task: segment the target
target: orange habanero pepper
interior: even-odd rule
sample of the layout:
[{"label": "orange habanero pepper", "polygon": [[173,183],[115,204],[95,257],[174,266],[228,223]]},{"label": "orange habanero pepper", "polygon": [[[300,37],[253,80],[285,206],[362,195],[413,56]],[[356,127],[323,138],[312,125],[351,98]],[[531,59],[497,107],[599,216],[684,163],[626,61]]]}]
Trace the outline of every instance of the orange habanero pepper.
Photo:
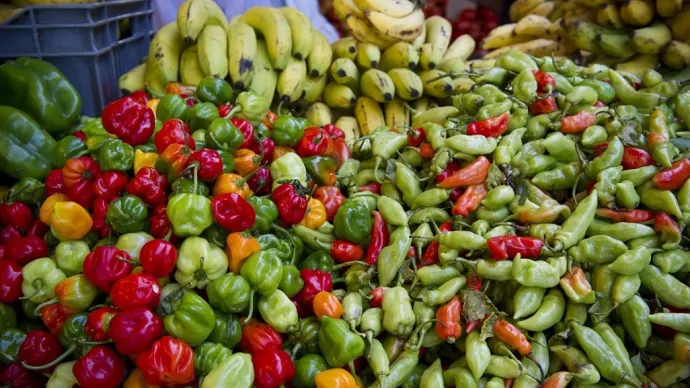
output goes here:
[{"label": "orange habanero pepper", "polygon": [[233,154],[235,167],[235,171],[240,175],[244,177],[255,171],[261,167],[261,163],[262,157],[258,155],[251,150],[247,149],[239,149]]},{"label": "orange habanero pepper", "polygon": [[246,179],[239,175],[230,173],[223,173],[217,180],[213,188],[213,196],[216,196],[229,193],[236,193],[244,199],[249,198],[252,193]]},{"label": "orange habanero pepper", "polygon": [[315,315],[320,318],[324,315],[334,319],[339,319],[343,313],[343,307],[337,297],[331,293],[326,291],[320,291],[314,298],[312,304],[313,310]]},{"label": "orange habanero pepper", "polygon": [[336,368],[332,369],[326,370],[317,374],[314,381],[317,388],[357,388],[357,383],[354,377],[347,371],[341,368]]},{"label": "orange habanero pepper", "polygon": [[226,239],[226,247],[225,251],[229,258],[229,268],[234,274],[239,274],[243,261],[245,260],[254,253],[260,251],[261,247],[257,239],[253,237],[250,233],[245,231],[246,232],[235,232],[228,235]]}]

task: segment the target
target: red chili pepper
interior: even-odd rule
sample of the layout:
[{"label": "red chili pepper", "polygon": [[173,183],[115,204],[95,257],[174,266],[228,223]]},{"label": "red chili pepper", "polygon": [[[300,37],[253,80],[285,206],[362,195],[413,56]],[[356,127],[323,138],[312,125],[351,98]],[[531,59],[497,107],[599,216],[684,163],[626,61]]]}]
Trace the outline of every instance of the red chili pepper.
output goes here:
[{"label": "red chili pepper", "polygon": [[381,251],[384,247],[388,245],[389,239],[389,233],[386,222],[378,211],[373,211],[373,226],[371,242],[367,249],[367,253],[365,261],[370,265],[373,266],[377,264],[378,258]]},{"label": "red chili pepper", "polygon": [[99,246],[87,255],[84,261],[83,268],[84,275],[95,285],[105,292],[109,292],[116,281],[132,272],[132,267],[130,255],[125,251],[112,246]]},{"label": "red chili pepper", "polygon": [[261,162],[265,164],[273,161],[273,157],[276,145],[273,139],[269,137],[263,136],[258,136],[258,139],[247,148],[254,152],[258,155],[263,155]]},{"label": "red chili pepper", "polygon": [[472,332],[475,329],[481,326],[483,322],[482,318],[477,320],[471,321],[466,323],[466,333],[468,334]]},{"label": "red chili pepper", "polygon": [[452,215],[458,215],[467,216],[478,208],[488,192],[486,185],[483,183],[480,184],[469,186],[462,195],[455,203],[452,209]]},{"label": "red chili pepper", "polygon": [[66,197],[71,201],[76,202],[87,210],[91,210],[93,206],[94,192],[94,188],[92,182],[87,180],[82,180],[78,182],[67,188]]},{"label": "red chili pepper", "polygon": [[558,110],[558,106],[556,101],[556,97],[552,95],[542,98],[538,99],[528,107],[531,114],[535,115],[546,114],[554,112]]},{"label": "red chili pepper", "polygon": [[131,146],[136,146],[146,143],[153,133],[155,126],[155,114],[148,106],[137,101],[131,97],[124,97],[109,104],[103,109],[102,116],[103,127],[108,132],[118,137]]},{"label": "red chili pepper", "polygon": [[556,87],[556,81],[551,75],[546,72],[541,71],[537,70],[533,70],[534,76],[537,82],[537,91],[539,94],[546,93],[551,93]]},{"label": "red chili pepper", "polygon": [[170,144],[158,157],[155,164],[156,169],[162,174],[167,174],[169,182],[176,180],[180,177],[187,166],[188,161],[191,154],[191,150],[188,146],[180,144]]},{"label": "red chili pepper", "polygon": [[690,159],[683,158],[672,163],[670,167],[664,169],[656,174],[653,178],[654,185],[659,188],[665,190],[675,190],[681,187],[690,176]]},{"label": "red chili pepper", "polygon": [[6,244],[17,238],[22,237],[22,233],[17,226],[7,225],[0,230],[0,244]]},{"label": "red chili pepper", "polygon": [[467,277],[467,288],[477,291],[481,291],[482,284],[482,280],[476,273],[472,272]]},{"label": "red chili pepper", "polygon": [[532,351],[532,346],[525,336],[516,326],[505,320],[499,319],[494,322],[493,329],[494,334],[498,339],[507,344],[513,349],[517,350],[521,356],[528,356]]},{"label": "red chili pepper", "polygon": [[237,193],[226,193],[213,198],[211,202],[214,219],[218,224],[232,232],[241,232],[250,228],[254,225],[256,218],[256,214],[253,207]]},{"label": "red chili pepper", "polygon": [[62,169],[54,169],[47,175],[45,183],[46,193],[46,197],[56,193],[66,194],[66,186],[63,180],[63,176]]},{"label": "red chili pepper", "polygon": [[153,210],[152,214],[149,218],[149,222],[151,226],[151,235],[154,237],[159,239],[166,238],[171,230],[171,223],[167,215],[167,205],[159,205]]},{"label": "red chili pepper", "polygon": [[57,364],[51,365],[62,353],[62,347],[56,338],[48,332],[40,330],[30,330],[27,334],[18,351],[18,359],[24,367],[39,367],[48,366],[38,370],[43,373],[54,371]]},{"label": "red chili pepper", "polygon": [[426,142],[425,142],[420,145],[420,149],[419,152],[422,159],[431,159],[435,156],[435,151],[430,143]]},{"label": "red chili pepper", "polygon": [[507,131],[508,127],[510,114],[507,112],[495,117],[470,123],[467,127],[467,135],[482,135],[488,137],[498,137]]},{"label": "red chili pepper", "polygon": [[241,148],[247,148],[249,149],[256,140],[254,133],[254,129],[253,125],[246,120],[236,118],[232,118],[231,121],[234,126],[238,128],[243,135],[244,139],[240,147]]},{"label": "red chili pepper", "polygon": [[134,273],[126,276],[115,282],[110,292],[110,297],[113,304],[118,308],[122,310],[132,307],[147,307],[151,309],[155,309],[159,303],[161,295],[161,287],[156,277],[147,273]]},{"label": "red chili pepper", "polygon": [[380,307],[382,303],[382,299],[387,288],[383,287],[378,287],[370,291],[369,295],[371,298],[369,302],[370,306],[373,307]]},{"label": "red chili pepper", "polygon": [[491,163],[485,156],[480,156],[471,163],[450,175],[440,183],[438,185],[439,188],[453,189],[462,186],[469,186],[482,184],[486,180]]},{"label": "red chili pepper", "polygon": [[252,362],[255,376],[254,385],[258,388],[277,388],[282,386],[291,380],[295,374],[295,367],[289,354],[279,348],[272,348],[256,353],[252,353]]},{"label": "red chili pepper", "polygon": [[334,259],[338,263],[342,263],[361,260],[364,256],[364,251],[359,245],[349,241],[343,240],[336,240],[331,243],[330,252]]},{"label": "red chili pepper", "polygon": [[47,378],[43,375],[31,372],[25,368],[17,361],[6,366],[4,370],[0,369],[0,385],[4,387],[6,386],[10,388],[41,388],[46,386]]},{"label": "red chili pepper", "polygon": [[66,321],[73,313],[61,304],[55,303],[57,304],[50,304],[43,307],[39,310],[40,319],[53,336],[59,336],[63,328]]},{"label": "red chili pepper", "polygon": [[487,239],[487,246],[493,260],[500,261],[510,258],[512,258],[519,254],[524,258],[539,258],[544,245],[543,241],[537,238],[522,236],[498,236]]},{"label": "red chili pepper", "polygon": [[4,253],[6,258],[17,262],[20,264],[25,264],[39,258],[48,256],[49,251],[46,243],[42,238],[35,236],[27,236],[25,237],[19,237],[14,239],[6,244]]},{"label": "red chili pepper", "polygon": [[333,141],[333,152],[330,154],[336,164],[336,167],[341,167],[343,163],[351,158],[351,151],[344,138],[338,138]]},{"label": "red chili pepper", "polygon": [[671,241],[679,242],[681,238],[681,230],[678,224],[672,217],[665,213],[661,212],[656,215],[654,219],[654,230],[660,234],[660,238],[662,242]]},{"label": "red chili pepper", "polygon": [[100,234],[104,238],[111,234],[111,228],[107,221],[107,212],[110,201],[100,198],[95,200],[94,199],[94,203],[92,217],[93,223],[92,230]]},{"label": "red chili pepper", "polygon": [[129,179],[125,173],[120,171],[108,171],[99,173],[93,183],[93,192],[96,198],[103,198],[110,201],[120,196],[120,194],[126,187]]},{"label": "red chili pepper", "polygon": [[146,272],[158,278],[164,277],[170,274],[175,267],[178,253],[178,251],[174,244],[162,239],[157,239],[146,242],[142,247],[139,254],[140,264],[144,270]]},{"label": "red chili pepper", "polygon": [[26,232],[26,236],[34,236],[43,239],[45,235],[50,229],[48,225],[44,224],[38,219],[34,219],[30,227]]},{"label": "red chili pepper", "polygon": [[420,127],[421,128],[412,129],[408,130],[407,135],[408,143],[410,146],[417,147],[421,145],[426,139],[426,136],[424,130]]},{"label": "red chili pepper", "polygon": [[188,160],[188,169],[193,166],[197,166],[197,175],[200,180],[208,182],[212,181],[219,177],[223,172],[223,161],[220,155],[216,150],[205,148],[193,153]]},{"label": "red chili pepper", "polygon": [[600,108],[598,107],[603,107],[608,106],[605,103],[599,100],[594,104],[594,107]]},{"label": "red chili pepper", "polygon": [[570,134],[583,132],[587,128],[596,123],[597,119],[595,114],[587,110],[583,110],[574,115],[568,116],[561,118],[561,132]]},{"label": "red chili pepper", "polygon": [[566,371],[561,371],[552,374],[552,375],[545,379],[540,388],[564,388],[567,386],[574,376],[575,375]]},{"label": "red chili pepper", "polygon": [[345,200],[345,198],[342,194],[339,187],[335,186],[320,186],[315,190],[314,194],[314,198],[315,198],[322,202],[326,210],[327,220],[332,221],[336,214],[338,209],[342,204]]},{"label": "red chili pepper", "polygon": [[87,388],[116,388],[120,386],[124,379],[126,374],[125,363],[117,353],[107,346],[102,345],[94,347],[90,350],[74,364],[73,369],[74,375],[78,382],[80,387]]},{"label": "red chili pepper", "polygon": [[69,159],[62,168],[63,181],[66,187],[69,187],[80,181],[85,180],[90,181],[94,179],[101,170],[95,160],[86,156],[82,156],[75,158]]},{"label": "red chili pepper", "polygon": [[655,217],[655,213],[651,211],[647,210],[639,209],[634,209],[627,211],[623,211],[604,208],[598,208],[596,212],[597,215],[615,222],[620,222],[641,223],[653,220]]},{"label": "red chili pepper", "polygon": [[[345,132],[333,124],[332,123],[328,123],[322,127],[322,130],[332,139],[344,138],[345,136]],[[277,118],[277,114],[275,117]]]},{"label": "red chili pepper", "polygon": [[505,379],[504,384],[504,388],[512,388],[513,385],[515,380],[514,378],[507,378],[509,379]]},{"label": "red chili pepper", "polygon": [[278,116],[277,114],[271,111],[269,111],[264,118],[262,122],[269,130],[273,130],[273,123],[277,120]]},{"label": "red chili pepper", "polygon": [[303,157],[328,155],[333,148],[333,142],[326,132],[317,127],[310,127],[305,129],[304,134],[298,143],[296,149],[297,154]]},{"label": "red chili pepper", "polygon": [[638,168],[655,164],[655,161],[649,153],[643,149],[635,147],[625,146],[623,156],[622,162],[621,164],[625,170]]},{"label": "red chili pepper", "polygon": [[19,264],[13,261],[0,259],[0,303],[8,304],[17,301],[23,294],[21,289],[21,285],[23,280],[22,269],[23,267]]},{"label": "red chili pepper", "polygon": [[297,224],[302,221],[306,213],[307,207],[307,200],[306,196],[309,192],[298,181],[294,180],[294,181],[284,183],[280,185],[273,191],[272,196],[273,200],[277,206],[281,219],[288,224]]},{"label": "red chili pepper", "polygon": [[30,226],[34,218],[32,211],[28,206],[20,202],[0,204],[0,223],[18,228],[22,230],[27,230]]},{"label": "red chili pepper", "polygon": [[85,333],[89,336],[90,340],[99,342],[106,341],[110,339],[109,329],[112,318],[117,314],[118,310],[108,306],[104,306],[89,312],[85,325]]},{"label": "red chili pepper", "polygon": [[108,332],[119,353],[126,355],[137,355],[149,348],[152,343],[163,335],[163,327],[162,320],[149,309],[142,307],[133,307],[117,313],[110,321],[109,331]]},{"label": "red chili pepper", "polygon": [[169,386],[175,386],[188,384],[194,380],[195,373],[194,366],[194,353],[192,347],[182,340],[175,339],[170,336],[165,336],[153,343],[152,347],[148,350],[144,352],[137,358],[136,363],[137,367],[142,370],[146,382],[152,385]]},{"label": "red chili pepper", "polygon": [[167,203],[168,195],[170,188],[167,177],[158,173],[156,169],[152,167],[142,167],[131,182],[127,186],[128,193],[139,197],[147,204],[151,206],[157,206]]},{"label": "red chili pepper", "polygon": [[242,335],[240,345],[242,351],[251,354],[259,353],[274,348],[281,348],[283,343],[282,339],[279,333],[269,325],[259,322],[251,322],[242,327]]},{"label": "red chili pepper", "polygon": [[172,118],[164,122],[161,129],[154,135],[154,144],[158,153],[162,153],[170,144],[179,144],[186,145],[193,150],[197,148],[194,140],[190,134],[190,130],[184,121],[176,118]]},{"label": "red chili pepper", "polygon": [[311,306],[314,298],[319,292],[324,291],[331,292],[333,289],[333,285],[331,276],[329,273],[308,268],[305,268],[300,271],[300,277],[304,282],[304,286],[296,296],[297,300],[304,306]]},{"label": "red chili pepper", "polygon": [[450,161],[447,165],[445,169],[438,174],[435,178],[436,184],[438,184],[442,182],[448,178],[450,176],[451,176],[462,169],[461,168],[459,164],[455,161]]},{"label": "red chili pepper", "polygon": [[[422,256],[418,261],[417,265],[420,267],[439,263],[439,250],[440,244],[436,241],[431,241],[423,253]],[[439,230],[442,232],[447,232],[453,230],[451,222],[446,222],[439,226]]]},{"label": "red chili pepper", "polygon": [[462,311],[462,304],[458,296],[456,294],[450,301],[440,307],[439,308],[436,313],[436,332],[439,338],[454,344],[456,339],[460,338],[462,334],[462,328],[460,323]]},{"label": "red chili pepper", "polygon": [[370,192],[381,195],[381,184],[376,182],[373,182],[366,185],[358,187],[358,191],[363,192]]}]

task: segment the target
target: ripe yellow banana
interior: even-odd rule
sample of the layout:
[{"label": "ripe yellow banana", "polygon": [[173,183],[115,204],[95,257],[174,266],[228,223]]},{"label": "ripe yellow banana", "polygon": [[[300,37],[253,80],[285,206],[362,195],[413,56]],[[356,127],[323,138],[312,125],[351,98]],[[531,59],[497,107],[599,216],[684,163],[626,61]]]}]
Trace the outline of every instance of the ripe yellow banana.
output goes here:
[{"label": "ripe yellow banana", "polygon": [[597,15],[597,23],[603,26],[612,28],[617,29],[622,29],[625,25],[621,17],[620,12],[618,5],[611,3],[603,6],[598,10]]},{"label": "ripe yellow banana", "polygon": [[444,72],[456,74],[462,73],[467,69],[467,65],[464,59],[458,57],[452,58],[444,59],[437,68]]},{"label": "ripe yellow banana", "polygon": [[564,36],[566,33],[564,28],[563,27],[562,23],[562,19],[558,19],[553,21],[549,27],[546,32],[546,36],[549,38],[555,38]]},{"label": "ripe yellow banana", "polygon": [[615,33],[602,33],[596,36],[596,42],[604,53],[605,51],[607,55],[619,58],[626,59],[635,55],[636,53],[631,44],[631,40],[629,35],[624,33]]},{"label": "ripe yellow banana", "polygon": [[306,65],[303,60],[299,60],[293,57],[290,57],[287,65],[278,76],[278,80],[276,90],[281,100],[286,103],[290,103],[299,99],[302,95],[304,88],[304,81],[306,77]]},{"label": "ripe yellow banana", "polygon": [[451,58],[459,58],[466,61],[475,50],[476,46],[476,41],[469,34],[464,34],[455,39],[450,45],[443,56],[444,61]]},{"label": "ripe yellow banana", "polygon": [[656,22],[647,27],[635,30],[631,35],[631,45],[638,53],[645,54],[660,54],[664,48],[672,39],[672,34],[670,29],[662,22]]},{"label": "ripe yellow banana", "polygon": [[669,43],[662,54],[661,59],[664,64],[670,68],[680,70],[690,65],[690,45],[686,43],[674,40]]},{"label": "ripe yellow banana", "polygon": [[655,5],[653,0],[627,0],[622,3],[620,10],[621,18],[626,25],[641,27],[650,23],[655,14]]},{"label": "ripe yellow banana", "polygon": [[509,13],[510,19],[514,22],[518,21],[531,12],[532,8],[533,9],[542,3],[546,2],[548,0],[517,0],[510,5]]},{"label": "ripe yellow banana", "polygon": [[453,95],[460,94],[464,94],[470,92],[475,83],[472,79],[466,76],[458,77],[453,80],[454,86]]},{"label": "ripe yellow banana", "polygon": [[166,25],[159,30],[152,39],[149,47],[145,79],[145,84],[147,89],[153,96],[160,97],[164,96],[166,92],[165,88],[167,84],[178,80],[179,70],[179,61],[184,43],[179,33],[177,23],[173,22]]},{"label": "ripe yellow banana", "polygon": [[323,92],[323,100],[325,104],[332,108],[350,109],[354,107],[357,98],[354,92],[347,86],[331,82],[327,84]]},{"label": "ripe yellow banana", "polygon": [[542,3],[537,6],[530,11],[531,16],[532,15],[542,16],[548,18],[554,10],[557,4],[553,1],[548,1],[546,2]]},{"label": "ripe yellow banana", "polygon": [[381,56],[381,60],[378,67],[383,71],[387,71],[394,68],[398,68],[402,67],[411,69],[415,69],[420,59],[419,54],[412,44],[407,42],[401,41],[385,49]]},{"label": "ripe yellow banana", "polygon": [[440,16],[432,16],[425,20],[426,30],[426,43],[431,45],[430,49],[423,50],[420,56],[420,64],[423,69],[434,69],[442,60],[449,46],[452,32],[452,26],[448,20]]},{"label": "ripe yellow banana", "polygon": [[409,127],[410,123],[410,119],[408,110],[404,101],[397,99],[384,104],[384,113],[386,126],[392,129],[395,128],[400,128],[400,129]]},{"label": "ripe yellow banana", "polygon": [[495,49],[519,43],[526,42],[534,38],[530,36],[520,36],[515,33],[516,22],[499,26],[493,29],[483,40],[482,47],[487,50]]},{"label": "ripe yellow banana", "polygon": [[361,134],[365,136],[373,133],[376,129],[385,125],[385,120],[383,112],[379,103],[373,99],[366,96],[362,96],[357,99],[354,111],[359,127]]},{"label": "ripe yellow banana", "polygon": [[118,81],[118,85],[119,89],[125,91],[129,93],[139,90],[143,90],[145,88],[145,84],[146,62],[136,66],[120,77]]},{"label": "ripe yellow banana", "polygon": [[278,78],[278,74],[273,68],[270,59],[266,42],[262,39],[257,39],[256,50],[256,54],[253,59],[253,71],[254,75],[248,85],[248,89],[249,89],[271,101],[275,94]]},{"label": "ripe yellow banana", "polygon": [[344,58],[338,58],[331,65],[330,71],[332,79],[337,83],[349,86],[354,90],[358,89],[357,87],[360,77],[359,71],[356,65],[352,60]]},{"label": "ripe yellow banana", "polygon": [[206,25],[216,25],[221,26],[224,30],[227,29],[228,22],[224,12],[214,0],[186,0],[178,7],[177,18],[177,26],[182,37],[187,43],[195,42]]},{"label": "ripe yellow banana", "polygon": [[386,49],[397,41],[382,34],[373,28],[364,17],[353,13],[347,15],[344,21],[345,24],[348,28],[353,36],[359,41],[373,44],[377,46],[381,49]]},{"label": "ripe yellow banana", "polygon": [[345,141],[348,146],[352,149],[355,143],[361,136],[359,126],[356,118],[352,116],[342,116],[335,122],[335,126],[339,128],[344,132],[345,136]]},{"label": "ripe yellow banana", "polygon": [[180,60],[180,78],[183,85],[195,86],[198,85],[205,76],[199,64],[198,55],[198,49],[196,45],[192,45],[183,51]]},{"label": "ripe yellow banana", "polygon": [[599,54],[602,52],[596,42],[596,36],[603,33],[607,33],[608,31],[596,24],[581,20],[569,21],[565,19],[564,26],[569,39],[574,43],[577,48]]},{"label": "ripe yellow banana", "polygon": [[429,98],[427,97],[423,97],[412,102],[411,105],[412,112],[413,116],[424,112],[433,107],[431,102]]},{"label": "ripe yellow banana", "polygon": [[360,89],[363,95],[367,96],[379,102],[384,102],[391,101],[395,95],[395,86],[391,78],[383,71],[376,69],[370,69],[365,71],[360,78]]},{"label": "ripe yellow banana", "polygon": [[416,5],[415,2],[407,0],[353,0],[358,9],[364,12],[371,11],[375,11],[383,13],[392,17],[398,18],[405,17],[415,10]]},{"label": "ripe yellow banana", "polygon": [[547,39],[539,38],[540,39],[535,39],[528,42],[520,43],[494,50],[483,57],[485,59],[495,59],[505,52],[515,50],[521,51],[529,55],[541,57],[550,55],[559,48],[559,42]]},{"label": "ripe yellow banana", "polygon": [[388,71],[389,76],[393,82],[397,96],[405,100],[414,100],[420,98],[424,90],[423,81],[416,73],[409,69],[405,68],[396,68]]},{"label": "ripe yellow banana", "polygon": [[422,50],[421,49],[424,44],[426,40],[426,23],[422,26],[422,30],[418,37],[413,41],[411,42],[414,47],[418,50]]},{"label": "ripe yellow banana", "polygon": [[620,63],[616,65],[616,70],[620,72],[626,72],[641,76],[646,70],[650,69],[654,69],[658,66],[659,60],[659,55],[651,55],[639,54],[630,60],[626,62]]},{"label": "ripe yellow banana", "polygon": [[325,74],[331,63],[333,56],[332,49],[328,41],[322,33],[317,30],[314,30],[313,38],[314,40],[313,47],[307,59],[308,70],[311,77],[318,77]]},{"label": "ripe yellow banana", "polygon": [[422,10],[418,8],[404,17],[398,18],[390,16],[381,12],[373,11],[369,11],[365,12],[365,16],[372,26],[382,34],[392,39],[401,40],[411,42],[415,40],[421,32],[424,21],[424,14]]},{"label": "ripe yellow banana", "polygon": [[540,37],[546,35],[548,29],[551,25],[551,21],[543,16],[536,15],[530,14],[518,21],[515,27],[514,32],[519,35],[526,35],[536,37]]},{"label": "ripe yellow banana", "polygon": [[371,43],[359,42],[357,49],[357,58],[356,56],[357,63],[362,69],[377,68],[381,60],[381,51],[379,47]]},{"label": "ripe yellow banana", "polygon": [[329,107],[324,104],[320,102],[315,102],[310,105],[305,113],[306,119],[315,125],[319,127],[332,123],[333,118],[332,113]]},{"label": "ripe yellow banana", "polygon": [[302,60],[308,57],[313,45],[313,29],[312,24],[308,18],[301,12],[295,8],[287,7],[282,7],[280,10],[287,21],[291,31],[292,43],[292,53],[298,60]]},{"label": "ripe yellow banana", "polygon": [[357,53],[357,40],[353,37],[343,37],[331,44],[331,46],[333,53],[333,58],[338,59],[343,58],[351,60],[355,60]]},{"label": "ripe yellow banana", "polygon": [[328,78],[325,74],[316,78],[312,77],[306,77],[303,85],[304,91],[304,101],[308,103],[312,103],[320,100],[325,89],[327,82]]},{"label": "ripe yellow banana", "polygon": [[336,16],[340,21],[345,20],[349,14],[354,14],[364,18],[363,12],[354,4],[353,0],[333,0],[333,8]]},{"label": "ripe yellow banana", "polygon": [[424,87],[424,93],[429,96],[439,98],[447,97],[451,95],[454,87],[451,77],[447,76],[448,77],[439,78],[440,76],[448,74],[440,70],[436,69],[434,70],[422,71],[418,74],[422,80]]},{"label": "ripe yellow banana", "polygon": [[671,17],[675,15],[682,10],[683,4],[683,0],[656,0],[656,11],[660,16],[665,17]]},{"label": "ripe yellow banana", "polygon": [[683,8],[681,12],[670,18],[666,20],[667,25],[671,28],[674,41],[675,40],[685,42],[687,43],[690,42],[690,5],[688,5]]},{"label": "ripe yellow banana", "polygon": [[199,59],[199,64],[203,73],[207,76],[211,76],[223,79],[228,75],[228,51],[227,32],[221,26],[215,25],[207,25],[200,35],[197,42]]},{"label": "ripe yellow banana", "polygon": [[287,20],[279,10],[269,7],[258,6],[247,9],[241,17],[243,21],[262,34],[266,42],[271,61],[274,68],[280,70],[284,69],[287,65],[292,53],[292,41],[291,30]]},{"label": "ripe yellow banana", "polygon": [[251,83],[254,74],[255,58],[257,54],[257,38],[254,29],[242,21],[239,17],[235,17],[229,23],[227,36],[228,38],[228,70],[233,86],[238,89],[242,90]]}]

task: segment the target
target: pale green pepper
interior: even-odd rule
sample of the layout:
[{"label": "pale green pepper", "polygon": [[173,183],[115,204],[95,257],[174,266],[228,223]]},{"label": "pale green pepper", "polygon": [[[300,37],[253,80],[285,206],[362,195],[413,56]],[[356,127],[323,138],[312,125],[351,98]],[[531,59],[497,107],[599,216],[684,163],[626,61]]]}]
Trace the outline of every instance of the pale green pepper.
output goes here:
[{"label": "pale green pepper", "polygon": [[228,258],[223,250],[204,239],[199,237],[189,237],[184,241],[180,247],[178,257],[176,264],[177,270],[174,275],[176,282],[189,288],[205,288],[211,281],[219,278],[227,272],[228,268]]}]

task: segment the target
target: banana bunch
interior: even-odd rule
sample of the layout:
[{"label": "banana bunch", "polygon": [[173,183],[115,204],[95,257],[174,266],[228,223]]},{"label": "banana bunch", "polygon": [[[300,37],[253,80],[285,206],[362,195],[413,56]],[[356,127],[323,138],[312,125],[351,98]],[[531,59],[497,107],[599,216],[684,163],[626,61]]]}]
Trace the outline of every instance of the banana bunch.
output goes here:
[{"label": "banana bunch", "polygon": [[553,53],[558,55],[565,54],[566,49],[560,44],[559,30],[557,22],[552,22],[547,16],[538,14],[529,14],[523,15],[524,11],[519,7],[526,3],[518,0],[511,7],[511,17],[517,14],[520,18],[517,22],[508,24],[502,25],[492,30],[483,41],[482,45],[485,50],[493,50],[484,57],[487,59],[495,59],[502,53],[509,50],[514,49],[536,56],[547,56]]}]

